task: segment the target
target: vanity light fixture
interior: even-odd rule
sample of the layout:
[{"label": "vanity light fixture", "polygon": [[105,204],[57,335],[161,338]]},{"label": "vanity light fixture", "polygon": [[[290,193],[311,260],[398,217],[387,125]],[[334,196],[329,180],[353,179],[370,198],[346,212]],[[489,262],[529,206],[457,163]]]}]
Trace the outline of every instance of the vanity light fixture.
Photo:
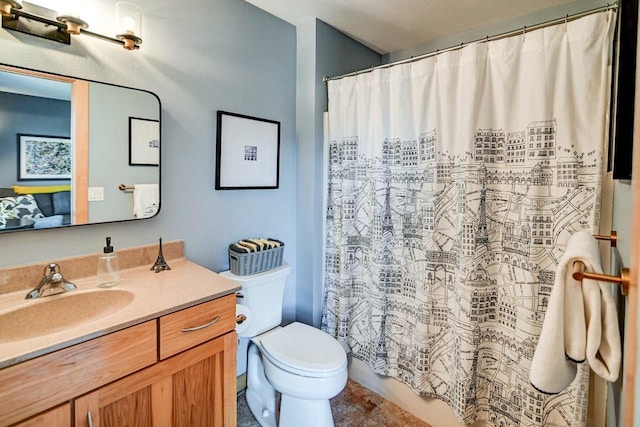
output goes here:
[{"label": "vanity light fixture", "polygon": [[12,9],[21,9],[22,7],[22,0],[0,0],[0,12],[2,16],[12,16]]},{"label": "vanity light fixture", "polygon": [[59,14],[53,10],[20,0],[0,0],[0,13],[2,17],[2,27],[11,30],[67,44],[71,44],[71,35],[78,35],[83,34],[122,45],[126,50],[139,49],[142,39],[142,10],[132,2],[116,2],[116,36],[112,37],[97,33],[88,30],[89,24],[73,13]]}]

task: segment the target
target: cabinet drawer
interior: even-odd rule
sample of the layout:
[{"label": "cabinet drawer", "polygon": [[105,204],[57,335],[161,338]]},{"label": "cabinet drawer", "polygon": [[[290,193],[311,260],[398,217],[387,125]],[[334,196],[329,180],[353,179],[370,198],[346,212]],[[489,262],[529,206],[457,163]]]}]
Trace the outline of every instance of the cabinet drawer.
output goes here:
[{"label": "cabinet drawer", "polygon": [[163,316],[159,320],[159,333],[160,338],[159,349],[160,359],[164,359],[235,329],[235,294],[231,294],[178,312]]}]

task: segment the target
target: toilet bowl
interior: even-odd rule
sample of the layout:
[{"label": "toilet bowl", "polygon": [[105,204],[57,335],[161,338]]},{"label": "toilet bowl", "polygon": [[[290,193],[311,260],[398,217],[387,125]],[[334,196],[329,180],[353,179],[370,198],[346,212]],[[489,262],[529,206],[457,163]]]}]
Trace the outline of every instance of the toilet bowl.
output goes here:
[{"label": "toilet bowl", "polygon": [[[247,386],[246,397],[249,408],[262,427],[334,427],[329,399],[341,392],[347,381],[347,359],[345,351],[334,338],[322,331],[306,324],[295,322],[285,326],[280,326],[282,318],[282,300],[286,278],[291,268],[287,264],[280,268],[250,276],[236,276],[227,271],[220,274],[241,283],[238,312],[242,311],[247,319],[237,335],[251,338],[247,358]],[[277,420],[276,393],[281,393],[279,416]]]},{"label": "toilet bowl", "polygon": [[[344,351],[337,341],[324,332],[302,323],[295,322],[287,326],[273,330],[254,338],[252,346],[254,350],[249,353],[249,366],[262,367],[265,374],[262,378],[252,375],[251,382],[258,380],[258,384],[248,384],[247,399],[253,413],[262,416],[265,426],[276,426],[267,422],[265,415],[266,404],[260,405],[249,390],[254,387],[259,391],[267,388],[261,381],[266,380],[274,390],[281,393],[280,417],[278,425],[282,427],[306,426],[311,427],[325,427],[334,425],[329,399],[337,395],[345,387],[347,380],[347,359]],[[271,392],[266,394],[271,400]]]}]

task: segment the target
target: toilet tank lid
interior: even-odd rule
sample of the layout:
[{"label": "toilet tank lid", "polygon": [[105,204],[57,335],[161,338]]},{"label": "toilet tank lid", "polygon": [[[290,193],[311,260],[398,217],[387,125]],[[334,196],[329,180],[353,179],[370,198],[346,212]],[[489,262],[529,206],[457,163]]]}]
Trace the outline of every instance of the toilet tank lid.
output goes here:
[{"label": "toilet tank lid", "polygon": [[322,331],[306,324],[295,322],[265,336],[260,340],[262,348],[279,364],[289,366],[297,370],[322,373],[338,370],[345,366],[347,362],[346,354],[343,348],[334,338]]},{"label": "toilet tank lid", "polygon": [[221,275],[237,282],[244,287],[250,287],[288,276],[292,267],[288,263],[284,262],[281,266],[276,268],[259,273],[251,275],[239,276],[232,273],[229,270],[218,273]]}]

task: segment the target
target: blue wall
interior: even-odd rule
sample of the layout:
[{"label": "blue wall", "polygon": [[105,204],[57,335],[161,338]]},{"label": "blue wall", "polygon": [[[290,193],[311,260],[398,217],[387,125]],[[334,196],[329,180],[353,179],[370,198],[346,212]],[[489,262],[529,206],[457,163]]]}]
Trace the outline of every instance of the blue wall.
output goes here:
[{"label": "blue wall", "polygon": [[[70,137],[70,102],[66,101],[4,92],[0,92],[0,187],[9,187],[13,185],[34,185],[45,184],[50,185],[52,181],[28,181],[28,184],[17,181],[17,134],[25,134]],[[69,183],[67,181],[55,181],[56,184]]]},{"label": "blue wall", "polygon": [[298,143],[297,231],[298,259],[296,306],[296,320],[319,326],[321,318],[322,296],[322,283],[324,270],[323,249],[323,160],[324,156],[323,131],[323,114],[327,109],[327,96],[326,87],[323,81],[323,76],[334,76],[380,64],[381,56],[321,21],[315,19],[297,27],[298,59],[297,129]]},{"label": "blue wall", "polygon": [[[296,265],[295,217],[296,159],[296,32],[293,26],[241,0],[192,1],[176,13],[176,2],[168,0],[137,0],[143,11],[143,45],[139,51],[129,52],[116,45],[83,36],[74,37],[71,46],[56,44],[10,31],[0,30],[3,62],[11,64],[148,90],[157,94],[162,102],[162,210],[154,219],[121,223],[83,226],[63,229],[0,234],[0,266],[50,261],[62,257],[99,252],[107,235],[112,236],[115,249],[153,243],[161,236],[165,241],[184,239],[188,258],[217,272],[228,268],[226,245],[242,237],[270,236],[286,242],[285,260]],[[216,110],[223,110],[281,121],[280,189],[271,190],[215,191]],[[83,2],[92,15],[87,18],[95,31],[113,32],[114,8],[112,0],[88,0]],[[285,293],[285,319],[294,317],[295,275],[291,275]]]}]

